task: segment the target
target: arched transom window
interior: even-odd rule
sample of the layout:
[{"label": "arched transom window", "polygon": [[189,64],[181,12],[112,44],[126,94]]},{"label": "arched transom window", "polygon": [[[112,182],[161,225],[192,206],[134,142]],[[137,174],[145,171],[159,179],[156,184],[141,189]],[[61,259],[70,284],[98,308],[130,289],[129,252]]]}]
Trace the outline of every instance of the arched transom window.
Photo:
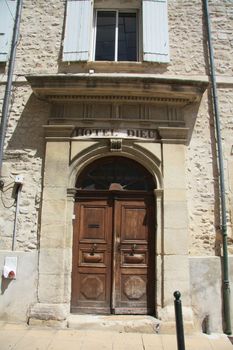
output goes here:
[{"label": "arched transom window", "polygon": [[156,188],[156,184],[152,175],[142,166],[138,163],[130,159],[122,157],[107,157],[100,160],[94,161],[91,165],[87,166],[84,170],[80,175],[75,186],[79,189],[92,190],[137,190],[148,191],[152,190]]}]

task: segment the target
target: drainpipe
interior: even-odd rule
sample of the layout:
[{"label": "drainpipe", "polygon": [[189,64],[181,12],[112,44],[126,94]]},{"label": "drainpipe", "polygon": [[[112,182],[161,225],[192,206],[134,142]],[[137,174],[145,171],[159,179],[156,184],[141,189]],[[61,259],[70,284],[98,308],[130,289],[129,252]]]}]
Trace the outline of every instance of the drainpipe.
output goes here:
[{"label": "drainpipe", "polygon": [[16,51],[19,38],[19,29],[21,17],[21,12],[22,8],[23,0],[18,0],[17,3],[16,13],[12,39],[11,49],[9,61],[7,81],[5,92],[2,109],[2,114],[0,130],[0,177],[2,174],[3,152],[4,152],[4,143],[7,126],[9,110],[9,106],[10,102],[12,85],[13,74],[15,63]]},{"label": "drainpipe", "polygon": [[226,205],[225,190],[224,169],[223,158],[220,119],[218,99],[216,79],[215,68],[214,56],[212,43],[211,32],[210,16],[209,15],[208,0],[204,0],[204,8],[207,30],[207,36],[209,55],[210,76],[211,80],[211,84],[212,98],[214,110],[215,124],[216,131],[217,149],[218,158],[219,176],[220,187],[221,211],[221,228],[222,234],[223,256],[223,279],[222,283],[223,293],[223,302],[224,306],[223,310],[224,314],[225,329],[224,332],[229,335],[232,333],[231,328],[230,305],[230,285],[229,280],[228,261],[227,238],[227,226]]},{"label": "drainpipe", "polygon": [[15,185],[17,186],[16,190],[16,207],[15,214],[14,227],[13,232],[12,247],[12,251],[16,250],[15,249],[16,239],[16,233],[18,220],[19,208],[21,193],[22,187],[22,183],[19,183]]}]

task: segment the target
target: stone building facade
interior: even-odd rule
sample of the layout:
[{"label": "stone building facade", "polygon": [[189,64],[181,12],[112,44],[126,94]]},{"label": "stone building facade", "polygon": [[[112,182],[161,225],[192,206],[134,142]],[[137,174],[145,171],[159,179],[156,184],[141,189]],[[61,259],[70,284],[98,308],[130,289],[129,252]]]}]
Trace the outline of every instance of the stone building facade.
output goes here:
[{"label": "stone building facade", "polygon": [[[1,192],[0,211],[0,261],[3,272],[7,257],[17,257],[16,279],[1,278],[0,315],[1,320],[58,323],[66,325],[71,313],[94,313],[96,304],[100,313],[140,313],[137,302],[144,314],[151,313],[161,320],[161,325],[174,325],[173,292],[180,289],[184,307],[184,320],[187,328],[200,330],[204,319],[209,315],[211,331],[223,331],[222,304],[222,248],[217,151],[209,72],[207,37],[202,0],[127,1],[99,0],[94,1],[24,0],[20,25],[20,38],[17,49],[1,178],[4,182]],[[232,0],[209,0],[221,122],[227,206],[229,268],[232,281],[233,265],[233,234],[232,230],[233,212],[233,143],[232,139],[233,119],[233,43],[232,39],[233,13]],[[137,57],[134,61],[117,60],[96,60],[93,54],[98,26],[95,17],[104,12],[114,14],[136,14]],[[146,20],[150,21],[147,5],[160,12],[160,5],[164,12],[152,15],[161,20],[160,27],[165,33],[167,17],[169,42],[164,32],[158,46],[166,42],[167,47],[160,57],[146,54],[144,41],[155,38],[145,28]],[[74,59],[70,53],[66,57],[67,38],[70,33],[69,22],[86,41],[86,57],[82,57],[82,47]],[[80,18],[91,15],[89,35],[83,34],[86,29],[76,28],[69,16],[71,10]],[[8,59],[0,63],[0,102],[2,105],[7,78]],[[16,216],[16,188],[15,177],[23,175],[18,215]],[[130,180],[139,181],[141,176],[152,179],[143,185],[127,187]],[[15,248],[12,252],[12,242],[14,229],[16,233]],[[97,187],[98,181],[106,182],[108,186]],[[151,204],[144,204],[149,192]],[[113,167],[121,172],[114,176],[112,172]],[[153,218],[145,224],[144,219],[149,216]],[[129,171],[135,166],[135,173]],[[93,294],[93,288],[99,291]]]}]

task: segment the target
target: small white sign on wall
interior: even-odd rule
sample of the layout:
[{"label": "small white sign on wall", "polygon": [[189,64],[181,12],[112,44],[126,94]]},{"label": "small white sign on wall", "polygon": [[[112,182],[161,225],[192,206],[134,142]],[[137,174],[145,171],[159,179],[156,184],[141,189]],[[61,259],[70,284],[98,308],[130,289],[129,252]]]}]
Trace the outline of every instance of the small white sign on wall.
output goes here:
[{"label": "small white sign on wall", "polygon": [[5,257],[5,262],[3,270],[3,274],[4,278],[12,279],[16,279],[17,267],[17,257]]}]

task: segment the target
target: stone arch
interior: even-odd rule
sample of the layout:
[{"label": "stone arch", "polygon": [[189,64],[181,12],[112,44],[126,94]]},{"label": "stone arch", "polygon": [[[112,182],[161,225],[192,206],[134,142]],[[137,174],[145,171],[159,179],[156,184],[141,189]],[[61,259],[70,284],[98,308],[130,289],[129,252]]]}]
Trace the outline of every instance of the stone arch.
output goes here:
[{"label": "stone arch", "polygon": [[119,156],[131,159],[135,161],[144,167],[154,177],[157,184],[157,189],[163,189],[163,181],[161,172],[160,167],[161,162],[159,158],[151,152],[144,148],[140,146],[133,147],[129,145],[124,145],[121,152],[114,152],[110,151],[108,146],[95,143],[93,145],[87,148],[83,151],[79,153],[72,159],[70,167],[70,173],[68,187],[70,188],[74,188],[79,175],[88,165],[97,160],[106,157],[115,157]]}]

